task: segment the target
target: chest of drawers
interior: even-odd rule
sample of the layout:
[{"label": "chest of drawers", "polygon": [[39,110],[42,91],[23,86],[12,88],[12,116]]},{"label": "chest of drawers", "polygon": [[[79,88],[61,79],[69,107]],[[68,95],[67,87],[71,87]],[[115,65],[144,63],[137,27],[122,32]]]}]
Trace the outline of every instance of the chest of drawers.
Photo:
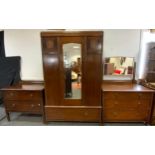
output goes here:
[{"label": "chest of drawers", "polygon": [[40,84],[18,84],[20,85],[13,86],[6,88],[2,89],[3,94],[3,98],[6,112],[7,116],[7,119],[10,120],[10,116],[9,113],[12,112],[21,112],[33,114],[39,114],[43,115],[44,94],[44,86]]},{"label": "chest of drawers", "polygon": [[149,123],[150,121],[151,112],[153,96],[154,91],[146,88],[142,86],[136,84],[132,84],[124,85],[126,84],[121,85],[113,84],[104,84],[102,88],[103,92],[102,96],[103,108],[103,121],[106,122],[140,122]]}]

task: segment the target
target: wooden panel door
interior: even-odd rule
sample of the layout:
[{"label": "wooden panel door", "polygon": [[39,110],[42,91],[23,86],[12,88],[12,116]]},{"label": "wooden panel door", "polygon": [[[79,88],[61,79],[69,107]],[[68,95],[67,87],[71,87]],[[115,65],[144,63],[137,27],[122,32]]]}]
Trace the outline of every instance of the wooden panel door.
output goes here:
[{"label": "wooden panel door", "polygon": [[42,42],[43,60],[44,72],[45,90],[45,101],[46,99],[45,105],[48,106],[54,105],[58,105],[60,104],[60,100],[62,96],[62,91],[60,83],[60,71],[61,73],[60,66],[60,56],[59,52],[58,41],[59,41],[57,37],[42,37]]},{"label": "wooden panel door", "polygon": [[[44,68],[45,92],[45,121],[52,121],[54,120],[59,121],[80,121],[80,122],[84,121],[101,122],[101,95],[102,73],[102,54],[103,32],[47,32],[47,33],[41,33],[42,39],[43,60]],[[71,79],[68,75],[66,71],[67,65],[65,59],[64,51],[66,50],[66,46],[70,45],[71,47],[73,43],[78,44],[81,52],[81,56],[78,62],[79,66],[82,66],[80,72],[78,71],[82,77],[82,85],[78,85],[79,87],[75,86],[72,82],[72,88],[82,89],[82,94],[79,95],[79,97],[75,98],[68,86],[66,82],[67,76],[74,83],[75,79]],[[73,67],[71,64],[72,71],[75,71]],[[76,78],[76,81],[78,84],[78,78]]]},{"label": "wooden panel door", "polygon": [[82,67],[83,72],[83,76],[82,80],[83,86],[83,103],[86,105],[96,106],[100,106],[101,104],[101,93],[102,75],[102,69],[103,71],[102,62],[102,48],[103,40],[102,36],[98,36],[92,37],[91,36],[85,38],[85,51],[83,54],[83,59],[82,64],[83,62],[83,69]]}]

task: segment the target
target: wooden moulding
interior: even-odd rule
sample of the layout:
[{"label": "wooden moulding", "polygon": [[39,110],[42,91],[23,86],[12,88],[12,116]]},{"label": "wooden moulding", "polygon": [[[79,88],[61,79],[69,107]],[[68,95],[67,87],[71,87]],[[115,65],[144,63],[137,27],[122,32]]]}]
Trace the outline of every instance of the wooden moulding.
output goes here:
[{"label": "wooden moulding", "polygon": [[84,36],[103,36],[103,31],[92,31],[94,32],[90,31],[53,31],[49,32],[51,31],[47,32],[48,31],[44,32],[41,32],[41,36],[44,37],[56,36],[54,37],[58,36],[62,36],[60,37],[67,36],[75,36],[73,37],[81,36],[79,37]]}]

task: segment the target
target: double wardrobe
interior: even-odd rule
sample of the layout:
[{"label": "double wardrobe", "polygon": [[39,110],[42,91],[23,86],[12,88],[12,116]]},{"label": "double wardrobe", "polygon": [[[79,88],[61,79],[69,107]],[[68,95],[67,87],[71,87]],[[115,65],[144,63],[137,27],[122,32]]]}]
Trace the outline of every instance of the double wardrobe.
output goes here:
[{"label": "double wardrobe", "polygon": [[102,93],[101,89],[103,76],[103,61],[102,57],[103,49],[103,31],[92,31],[94,32],[84,31],[81,32],[77,31],[55,31],[51,32],[42,32],[41,35],[42,49],[42,53],[44,73],[45,96],[44,115],[44,122],[55,121],[66,121],[89,122],[102,122],[102,111],[103,113],[102,104]]}]

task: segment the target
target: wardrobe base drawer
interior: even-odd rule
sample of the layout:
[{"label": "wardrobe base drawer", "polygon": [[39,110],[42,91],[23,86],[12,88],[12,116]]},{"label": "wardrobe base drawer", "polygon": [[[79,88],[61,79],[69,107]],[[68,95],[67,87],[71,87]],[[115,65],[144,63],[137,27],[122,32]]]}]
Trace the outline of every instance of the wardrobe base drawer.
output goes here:
[{"label": "wardrobe base drawer", "polygon": [[69,107],[70,106],[65,107],[65,106],[60,107],[55,106],[51,107],[52,106],[46,106],[45,109],[45,117],[46,121],[68,121],[87,122],[101,122],[101,114],[102,110],[101,107],[91,107],[91,108],[86,106],[86,107],[75,106]]}]

